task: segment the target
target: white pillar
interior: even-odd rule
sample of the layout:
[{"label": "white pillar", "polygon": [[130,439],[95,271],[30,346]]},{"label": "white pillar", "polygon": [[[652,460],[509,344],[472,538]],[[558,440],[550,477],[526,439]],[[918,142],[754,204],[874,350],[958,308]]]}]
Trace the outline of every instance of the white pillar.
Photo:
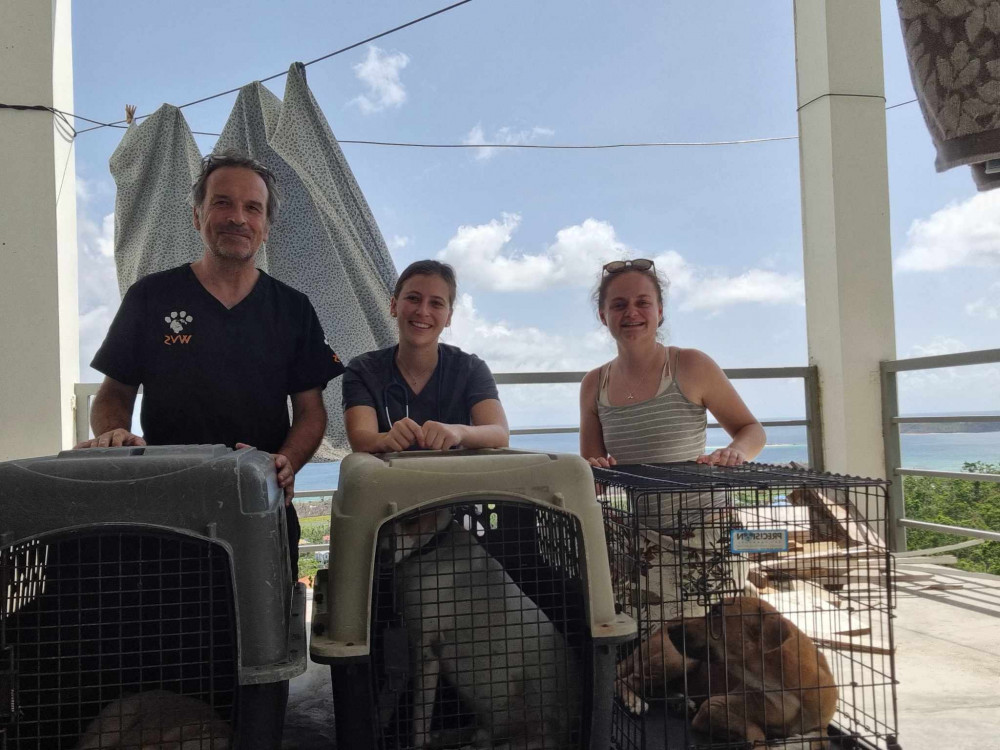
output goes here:
[{"label": "white pillar", "polygon": [[[79,375],[75,154],[68,128],[50,112],[0,109],[0,460],[53,453],[73,443],[73,386]],[[0,5],[0,101],[7,104],[42,105],[73,112],[71,0],[1,0]]]},{"label": "white pillar", "polygon": [[895,346],[882,52],[879,3],[872,0],[795,0],[796,67],[799,114],[800,161],[809,362],[818,366],[826,470],[872,477],[885,476],[878,361],[895,358]]}]

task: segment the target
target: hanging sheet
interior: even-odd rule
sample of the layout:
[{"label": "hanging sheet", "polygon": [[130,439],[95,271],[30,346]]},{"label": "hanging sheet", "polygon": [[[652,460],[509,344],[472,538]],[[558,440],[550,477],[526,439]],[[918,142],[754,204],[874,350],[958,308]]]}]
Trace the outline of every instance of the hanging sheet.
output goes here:
[{"label": "hanging sheet", "polygon": [[1000,158],[1000,32],[1000,2],[980,0],[897,0],[898,7],[913,86],[937,152],[935,166],[939,172],[961,165],[973,165],[973,174],[978,188],[983,191],[1000,185],[1000,175],[986,175],[983,161]]},{"label": "hanging sheet", "polygon": [[[326,120],[307,85],[303,66],[295,62],[289,70],[283,102],[257,81],[244,87],[213,151],[232,149],[253,157],[274,171],[282,198],[280,212],[258,257],[258,266],[274,277],[309,295],[331,344],[345,362],[358,354],[396,343],[396,330],[387,308],[397,273],[373,215]],[[198,171],[199,153],[179,110],[165,105],[140,125],[129,129],[110,163],[117,185],[115,254],[122,291],[141,276],[200,258],[204,252],[200,237],[193,228],[188,194]],[[342,417],[341,384],[338,378],[323,391],[329,417],[326,439],[316,458],[334,458],[348,450]]]},{"label": "hanging sheet", "polygon": [[191,186],[199,174],[201,154],[181,111],[172,105],[164,104],[140,124],[131,124],[110,159],[110,171],[116,183],[114,251],[120,294],[124,294],[135,281],[151,273],[194,261],[202,256],[203,246],[200,236],[193,226],[189,195]]}]

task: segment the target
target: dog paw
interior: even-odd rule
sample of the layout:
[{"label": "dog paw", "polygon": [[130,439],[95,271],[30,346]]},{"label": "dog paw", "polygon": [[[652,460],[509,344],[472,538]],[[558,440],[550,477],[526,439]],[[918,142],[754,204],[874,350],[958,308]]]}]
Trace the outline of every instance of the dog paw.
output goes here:
[{"label": "dog paw", "polygon": [[648,709],[648,705],[636,692],[626,685],[619,684],[617,690],[619,699],[629,712],[637,716],[643,715]]},{"label": "dog paw", "polygon": [[193,322],[193,317],[183,310],[178,313],[177,311],[172,311],[169,316],[165,316],[164,320],[175,333],[179,334],[187,324]]}]

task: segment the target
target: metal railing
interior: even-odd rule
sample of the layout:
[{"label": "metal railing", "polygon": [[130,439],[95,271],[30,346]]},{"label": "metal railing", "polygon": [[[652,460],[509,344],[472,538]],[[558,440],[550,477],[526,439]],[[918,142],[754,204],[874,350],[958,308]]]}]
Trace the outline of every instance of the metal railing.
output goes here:
[{"label": "metal railing", "polygon": [[[818,471],[823,471],[822,433],[819,412],[818,374],[815,366],[800,367],[752,368],[736,368],[723,370],[731,380],[746,379],[803,379],[805,419],[761,421],[762,426],[806,426],[809,465]],[[581,371],[565,372],[526,372],[493,374],[497,385],[579,384],[586,373]],[[90,416],[91,400],[96,394],[99,387],[98,383],[76,383],[74,389],[74,426],[77,443],[86,440],[90,434]],[[512,435],[541,434],[562,434],[580,432],[577,427],[551,427],[517,428],[509,430]],[[718,423],[709,423],[709,428],[719,427]],[[329,490],[316,495],[330,494]]]},{"label": "metal railing", "polygon": [[893,480],[890,486],[890,518],[894,519],[895,529],[894,539],[897,552],[906,552],[906,528],[912,528],[970,537],[981,540],[1000,541],[1000,532],[930,523],[906,517],[904,487],[900,478],[907,476],[922,476],[971,481],[1000,482],[1000,474],[924,470],[901,466],[900,424],[914,423],[1000,422],[1000,415],[973,414],[952,416],[903,417],[899,416],[897,373],[953,367],[1000,363],[1000,348],[952,354],[880,362],[883,417],[883,435],[887,479]]},{"label": "metal railing", "polygon": [[[803,379],[805,419],[761,421],[762,426],[806,426],[808,459],[810,466],[818,471],[823,471],[823,450],[821,422],[819,416],[819,399],[818,374],[815,366],[800,367],[750,368],[732,368],[723,370],[729,379]],[[558,372],[494,373],[497,385],[580,384],[586,372]],[[579,426],[555,428],[546,427],[536,428],[516,428],[510,430],[511,435],[534,434],[579,433]],[[709,423],[708,428],[720,427],[717,423]]]},{"label": "metal railing", "polygon": [[[805,419],[761,421],[763,427],[782,426],[802,426],[806,428],[809,465],[819,471],[823,471],[823,457],[822,434],[819,410],[818,374],[815,366],[800,367],[752,368],[739,368],[723,370],[731,380],[782,379],[803,379]],[[579,384],[586,373],[582,372],[549,372],[495,373],[494,377],[498,385]],[[74,424],[77,443],[86,440],[90,434],[90,417],[91,399],[96,395],[99,385],[95,383],[76,383],[74,390]],[[512,435],[538,434],[558,434],[579,432],[579,427],[564,427],[515,428],[510,430]],[[300,499],[330,497],[336,493],[335,488],[295,492],[295,498]],[[300,552],[307,552],[327,549],[329,545],[300,545]],[[709,428],[718,427],[718,423],[710,423]]]}]

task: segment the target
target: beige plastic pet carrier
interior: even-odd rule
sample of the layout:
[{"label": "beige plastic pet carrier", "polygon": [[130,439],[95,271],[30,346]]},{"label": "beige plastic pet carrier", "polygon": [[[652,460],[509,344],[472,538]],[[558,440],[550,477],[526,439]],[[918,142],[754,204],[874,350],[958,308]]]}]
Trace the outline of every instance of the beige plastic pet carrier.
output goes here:
[{"label": "beige plastic pet carrier", "polygon": [[417,748],[428,747],[609,748],[617,645],[635,638],[636,626],[629,617],[616,614],[602,517],[589,464],[575,456],[494,450],[443,453],[417,452],[376,456],[355,453],[343,461],[331,523],[330,567],[316,578],[311,649],[312,660],[331,665],[339,747]]}]

